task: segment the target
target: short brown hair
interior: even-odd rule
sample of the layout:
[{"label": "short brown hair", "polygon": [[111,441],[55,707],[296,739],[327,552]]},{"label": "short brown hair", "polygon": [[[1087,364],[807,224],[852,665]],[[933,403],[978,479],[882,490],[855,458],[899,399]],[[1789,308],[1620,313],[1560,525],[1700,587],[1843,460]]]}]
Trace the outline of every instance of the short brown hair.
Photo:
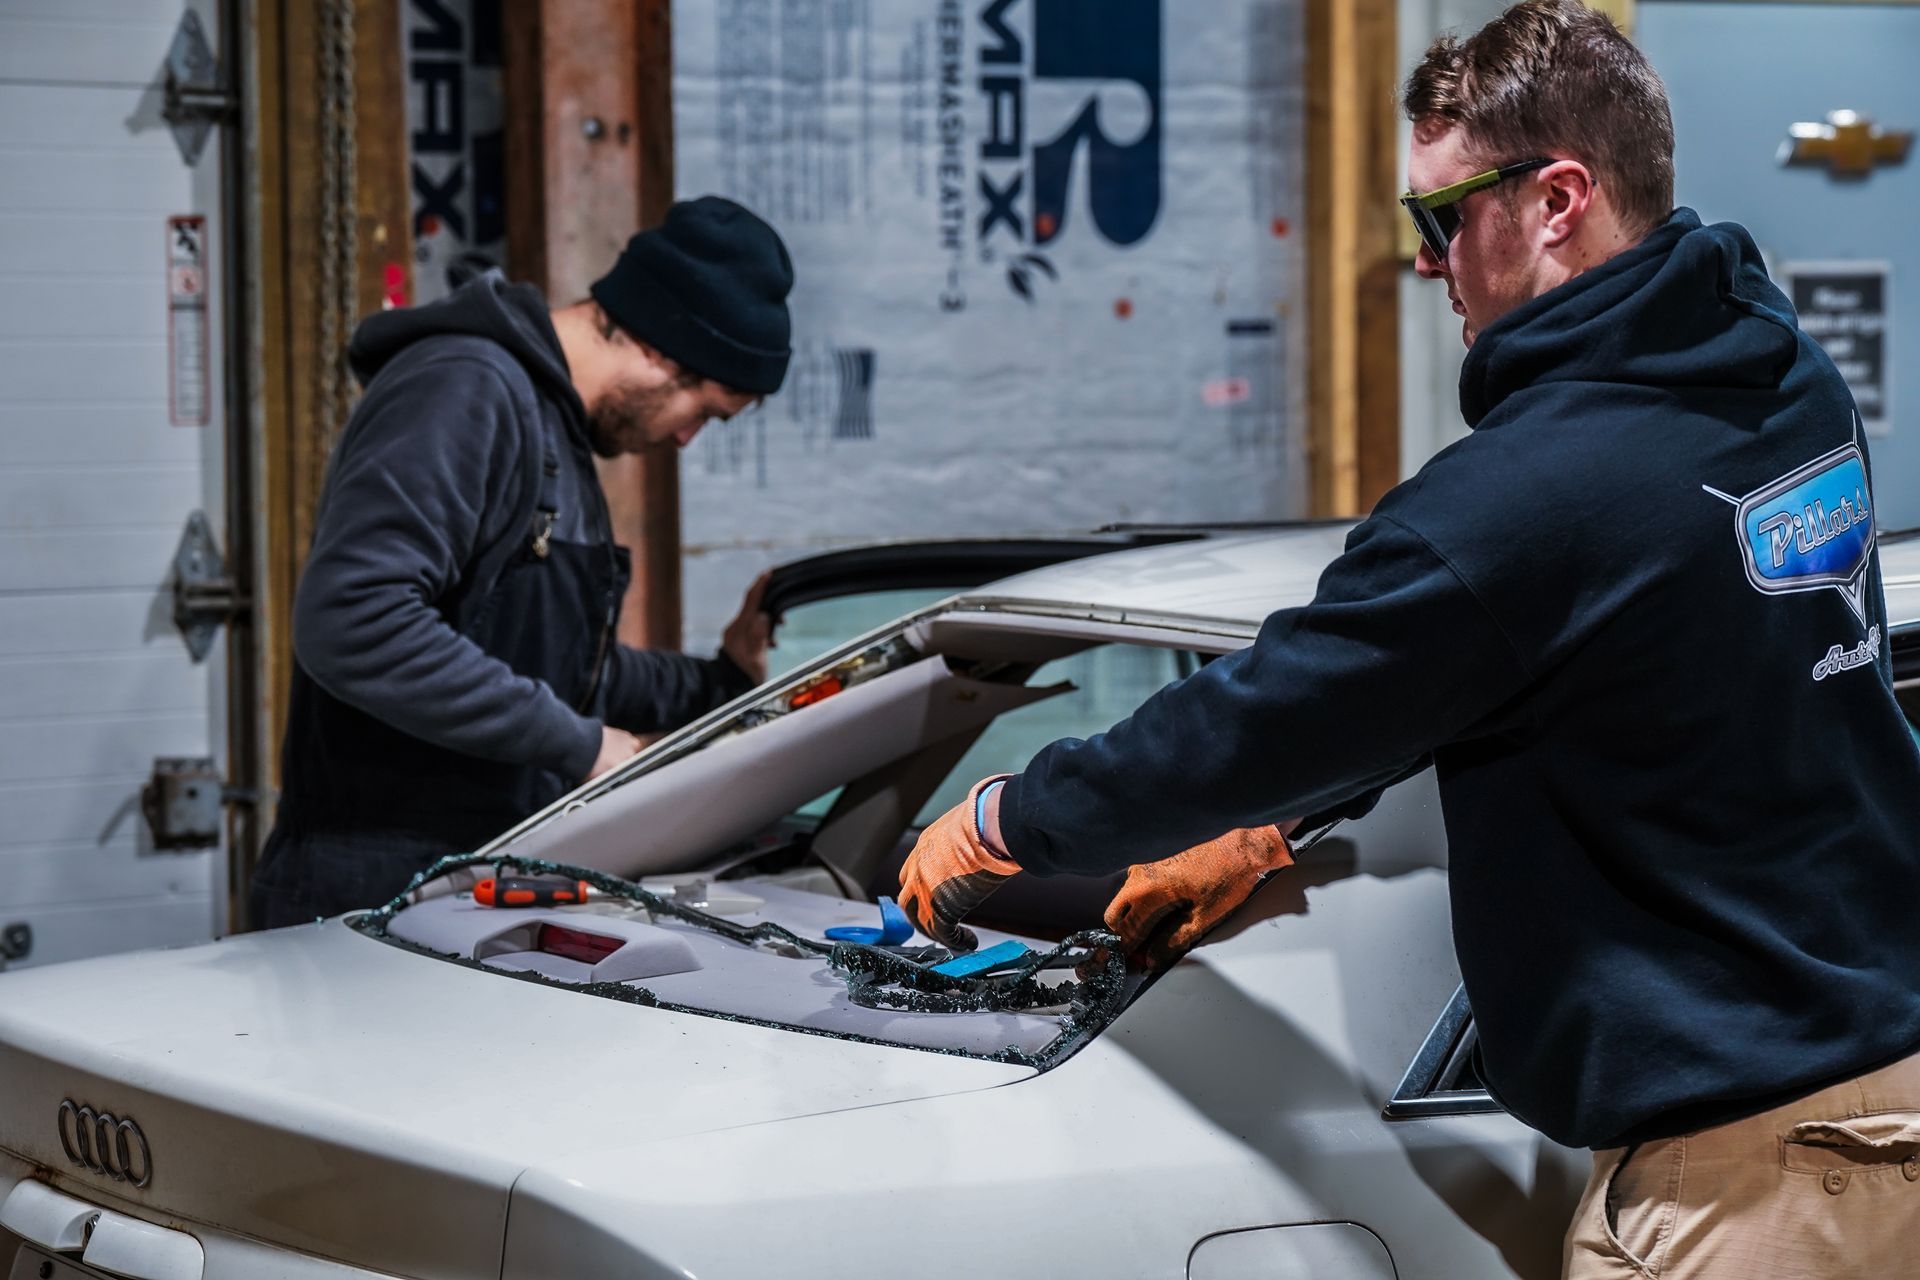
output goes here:
[{"label": "short brown hair", "polygon": [[1673,207],[1673,126],[1664,86],[1644,55],[1607,17],[1574,0],[1524,0],[1463,41],[1450,33],[1434,41],[1403,87],[1402,106],[1410,120],[1461,127],[1469,156],[1487,169],[1544,154],[1574,158],[1586,164],[1629,229],[1642,236],[1668,217]]}]

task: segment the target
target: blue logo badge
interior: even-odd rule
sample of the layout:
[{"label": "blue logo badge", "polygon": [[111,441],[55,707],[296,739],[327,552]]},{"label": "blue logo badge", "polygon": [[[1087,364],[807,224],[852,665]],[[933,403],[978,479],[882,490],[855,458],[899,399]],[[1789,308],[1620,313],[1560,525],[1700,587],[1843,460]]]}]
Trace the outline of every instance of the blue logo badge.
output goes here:
[{"label": "blue logo badge", "polygon": [[1864,460],[1859,449],[1851,443],[1818,458],[1739,499],[1704,485],[1706,492],[1736,506],[1736,531],[1748,581],[1758,592],[1778,594],[1829,588],[1838,590],[1864,622],[1864,582],[1875,542]]}]

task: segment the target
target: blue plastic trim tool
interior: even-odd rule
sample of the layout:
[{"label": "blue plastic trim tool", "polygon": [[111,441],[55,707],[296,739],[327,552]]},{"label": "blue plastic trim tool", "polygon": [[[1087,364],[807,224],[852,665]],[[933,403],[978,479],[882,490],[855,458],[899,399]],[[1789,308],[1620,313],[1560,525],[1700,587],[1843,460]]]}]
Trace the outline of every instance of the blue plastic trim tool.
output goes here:
[{"label": "blue plastic trim tool", "polygon": [[975,976],[1020,963],[1032,954],[1026,944],[1010,939],[988,948],[948,960],[930,967],[931,971],[950,977],[966,977]]},{"label": "blue plastic trim tool", "polygon": [[881,923],[879,928],[864,926],[839,926],[826,929],[825,936],[829,940],[879,946],[896,946],[913,937],[914,927],[901,909],[891,897],[881,896],[878,900]]}]

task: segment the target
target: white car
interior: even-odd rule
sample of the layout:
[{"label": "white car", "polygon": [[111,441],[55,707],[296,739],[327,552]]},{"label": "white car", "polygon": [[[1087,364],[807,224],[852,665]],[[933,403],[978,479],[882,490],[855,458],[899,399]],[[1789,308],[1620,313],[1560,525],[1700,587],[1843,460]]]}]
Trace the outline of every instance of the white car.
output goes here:
[{"label": "white car", "polygon": [[[1506,1116],[1479,1086],[1448,926],[1447,859],[1430,777],[1399,786],[1370,816],[1312,844],[1192,955],[1150,983],[1089,957],[1109,881],[1016,879],[984,908],[983,942],[1024,941],[1027,960],[997,978],[928,975],[932,956],[825,942],[828,927],[870,926],[914,829],[984,773],[1016,766],[1052,736],[1101,729],[1165,681],[1249,642],[1267,611],[1306,601],[1345,527],[1306,526],[1120,551],[1037,570],[929,604],[806,663],[659,744],[383,910],[199,946],[15,971],[0,977],[0,1274],[15,1277],[278,1278],[793,1277],[969,1273],[1045,1277],[1337,1277],[1366,1280],[1558,1275],[1562,1235],[1591,1163]],[[1920,540],[1883,539],[1896,667],[1910,692],[1920,684]],[[606,895],[575,906],[486,907],[478,878],[545,869],[550,861],[585,869]],[[844,600],[792,606],[786,652],[810,629],[802,613],[872,607]],[[866,586],[909,585],[878,571]]]}]

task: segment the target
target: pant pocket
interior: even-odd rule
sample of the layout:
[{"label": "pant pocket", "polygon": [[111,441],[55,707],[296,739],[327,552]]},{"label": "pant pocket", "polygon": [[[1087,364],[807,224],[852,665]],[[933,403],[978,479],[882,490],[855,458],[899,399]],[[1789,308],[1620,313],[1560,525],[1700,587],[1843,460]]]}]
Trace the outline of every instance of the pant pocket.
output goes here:
[{"label": "pant pocket", "polygon": [[1856,1176],[1899,1177],[1920,1183],[1920,1111],[1906,1110],[1797,1123],[1781,1139],[1781,1163],[1789,1172],[1819,1176],[1828,1192],[1841,1195]]},{"label": "pant pocket", "polygon": [[1658,1276],[1676,1220],[1684,1160],[1684,1138],[1675,1138],[1644,1144],[1633,1149],[1611,1176],[1604,1201],[1604,1224],[1613,1245],[1646,1277]]}]

